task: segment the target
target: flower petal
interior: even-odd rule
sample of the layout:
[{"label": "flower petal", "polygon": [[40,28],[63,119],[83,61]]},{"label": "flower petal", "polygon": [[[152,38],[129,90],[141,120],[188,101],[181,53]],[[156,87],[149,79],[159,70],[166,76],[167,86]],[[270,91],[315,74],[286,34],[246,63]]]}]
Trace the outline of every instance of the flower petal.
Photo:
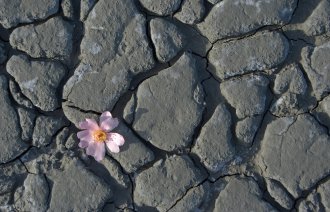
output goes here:
[{"label": "flower petal", "polygon": [[109,142],[113,142],[118,146],[122,146],[125,142],[125,140],[123,136],[117,133],[108,133],[107,135],[107,139]]},{"label": "flower petal", "polygon": [[117,146],[114,142],[110,141],[106,141],[106,144],[110,151],[114,153],[119,153],[120,150],[118,144]]},{"label": "flower petal", "polygon": [[94,156],[95,160],[99,162],[100,161],[104,159],[105,155],[105,144],[102,142],[96,142],[96,149],[93,156]]},{"label": "flower petal", "polygon": [[[92,138],[92,132],[89,130],[84,130],[77,133],[77,135],[78,139],[91,140]],[[88,139],[89,138],[91,139]]]},{"label": "flower petal", "polygon": [[96,142],[90,142],[87,148],[86,149],[86,154],[89,155],[93,156],[96,150],[97,146],[96,147]]},{"label": "flower petal", "polygon": [[100,125],[101,129],[102,129],[108,132],[117,127],[119,123],[118,119],[117,118],[113,118],[110,112],[108,111],[107,111],[103,113],[102,114],[100,117]]},{"label": "flower petal", "polygon": [[85,121],[79,123],[79,128],[84,129],[91,130],[95,130],[99,129],[99,127],[96,121],[92,119],[85,119]]},{"label": "flower petal", "polygon": [[81,148],[85,148],[88,147],[90,142],[93,142],[89,140],[80,140],[79,144],[77,145]]}]

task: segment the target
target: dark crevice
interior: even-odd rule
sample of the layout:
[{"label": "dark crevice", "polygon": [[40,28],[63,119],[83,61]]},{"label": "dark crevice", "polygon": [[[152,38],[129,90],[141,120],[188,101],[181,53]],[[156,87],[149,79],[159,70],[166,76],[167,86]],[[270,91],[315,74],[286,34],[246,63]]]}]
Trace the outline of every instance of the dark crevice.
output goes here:
[{"label": "dark crevice", "polygon": [[50,206],[51,198],[52,195],[50,194],[52,194],[53,182],[49,179],[48,178],[46,175],[47,174],[43,174],[47,184],[49,192],[48,194],[47,201],[47,206],[46,210],[47,212]]}]

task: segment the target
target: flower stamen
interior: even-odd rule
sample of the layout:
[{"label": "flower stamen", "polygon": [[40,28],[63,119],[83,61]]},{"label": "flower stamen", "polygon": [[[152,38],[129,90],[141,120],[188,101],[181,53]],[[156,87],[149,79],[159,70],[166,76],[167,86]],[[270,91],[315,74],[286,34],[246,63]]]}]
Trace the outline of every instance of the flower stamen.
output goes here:
[{"label": "flower stamen", "polygon": [[93,139],[98,142],[104,142],[106,140],[107,136],[106,132],[105,132],[102,130],[95,130],[93,133]]}]

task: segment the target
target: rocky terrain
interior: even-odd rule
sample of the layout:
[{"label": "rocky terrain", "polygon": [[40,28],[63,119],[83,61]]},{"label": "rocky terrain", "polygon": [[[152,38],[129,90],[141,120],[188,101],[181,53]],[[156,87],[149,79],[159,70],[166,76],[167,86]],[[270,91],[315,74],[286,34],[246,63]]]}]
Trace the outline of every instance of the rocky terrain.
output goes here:
[{"label": "rocky terrain", "polygon": [[[0,0],[0,211],[62,212],[71,211],[167,211],[174,212],[197,211],[303,211],[330,211],[330,4],[329,0],[90,0]],[[78,146],[78,123],[86,118],[98,119],[103,111],[109,111],[121,121],[115,131],[124,136],[126,141],[119,154],[108,151],[104,160],[97,162]]]}]

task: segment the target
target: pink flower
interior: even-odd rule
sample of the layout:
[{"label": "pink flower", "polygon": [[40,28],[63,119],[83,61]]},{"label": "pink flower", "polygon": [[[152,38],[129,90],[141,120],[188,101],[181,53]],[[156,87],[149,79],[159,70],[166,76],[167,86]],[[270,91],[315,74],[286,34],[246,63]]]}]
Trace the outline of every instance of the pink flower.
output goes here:
[{"label": "pink flower", "polygon": [[79,128],[83,130],[77,133],[77,136],[80,140],[79,147],[86,148],[86,154],[94,157],[96,161],[101,161],[105,156],[105,144],[111,152],[117,153],[120,151],[119,146],[123,145],[125,141],[123,136],[117,133],[109,132],[117,127],[119,123],[117,118],[113,118],[110,112],[106,111],[106,112],[102,113],[100,117],[100,121],[99,126],[96,121],[92,119],[87,119],[84,121],[79,123]]}]

